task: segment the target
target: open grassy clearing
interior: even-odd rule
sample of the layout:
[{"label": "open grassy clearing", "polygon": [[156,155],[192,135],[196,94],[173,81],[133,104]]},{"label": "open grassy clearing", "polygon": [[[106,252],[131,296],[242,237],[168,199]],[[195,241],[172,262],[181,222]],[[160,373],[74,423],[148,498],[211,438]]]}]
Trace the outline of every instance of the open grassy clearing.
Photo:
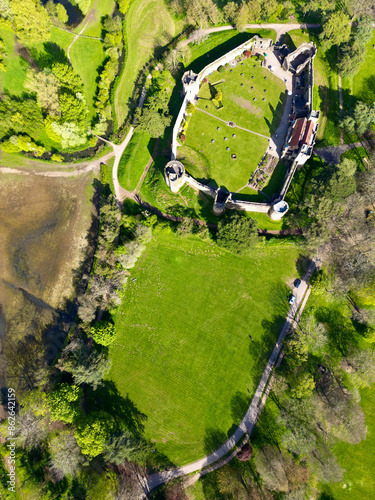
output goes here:
[{"label": "open grassy clearing", "polygon": [[0,181],[2,196],[0,202],[1,219],[0,224],[0,244],[1,302],[4,308],[8,325],[17,318],[13,330],[14,335],[30,334],[30,324],[34,320],[41,323],[50,321],[56,308],[60,307],[65,299],[72,298],[74,274],[83,261],[87,244],[86,236],[91,223],[93,189],[92,184],[93,178],[91,174],[80,176],[76,179],[72,178],[48,178],[33,176],[8,175],[2,175]]},{"label": "open grassy clearing", "polygon": [[360,100],[370,105],[375,101],[375,51],[373,47],[375,43],[375,33],[374,31],[372,38],[367,46],[366,53],[366,58],[364,62],[361,66],[357,74],[352,78],[343,79],[343,95],[345,108],[349,109],[354,106],[357,100]]},{"label": "open grassy clearing", "polygon": [[154,142],[146,132],[135,132],[130,141],[120,161],[118,173],[119,182],[121,186],[128,190],[133,191],[136,187],[148,162],[151,157],[152,150],[154,146]]},{"label": "open grassy clearing", "polygon": [[335,446],[334,452],[342,468],[346,470],[343,481],[337,484],[331,485],[326,489],[327,493],[331,494],[335,500],[360,500],[373,498],[375,489],[375,478],[373,472],[375,469],[375,417],[374,413],[375,399],[375,387],[360,390],[362,410],[364,410],[367,428],[366,440],[363,441],[356,445],[349,445],[346,443],[340,443]]},{"label": "open grassy clearing", "polygon": [[[187,131],[185,145],[177,149],[179,158],[185,165],[189,173],[199,179],[209,179],[214,186],[223,186],[230,191],[237,191],[247,183],[267,148],[268,140],[237,128],[233,129],[227,125],[197,110],[191,120]],[[232,154],[238,155],[236,161],[231,158]],[[225,149],[229,147],[229,152]]]},{"label": "open grassy clearing", "polygon": [[[157,232],[131,274],[124,300],[116,317],[117,339],[110,349],[113,365],[109,376],[123,396],[127,395],[148,418],[145,424],[147,436],[154,441],[157,448],[176,464],[183,464],[202,456],[218,446],[240,421],[249,403],[249,392],[253,394],[288,307],[286,282],[296,276],[295,263],[299,250],[293,245],[261,244],[247,257],[239,257],[223,250],[211,242],[204,242],[195,237],[180,238],[173,233]],[[249,334],[255,339],[250,342]]]},{"label": "open grassy clearing", "polygon": [[23,58],[19,54],[15,47],[15,36],[14,32],[2,29],[0,31],[0,36],[4,41],[6,49],[6,54],[5,58],[6,68],[6,72],[0,72],[0,86],[2,90],[14,95],[21,95],[24,90],[23,85],[26,77],[26,73],[29,66],[28,62]]},{"label": "open grassy clearing", "polygon": [[117,120],[119,127],[123,123],[127,116],[132,103],[130,102],[135,84],[142,68],[147,61],[153,56],[155,48],[163,46],[174,36],[180,32],[185,22],[174,19],[168,10],[163,0],[133,0],[126,15],[126,25],[125,29],[126,47],[126,58],[125,65],[115,96],[115,107],[117,115]]},{"label": "open grassy clearing", "polygon": [[70,54],[72,64],[84,83],[85,93],[88,106],[90,119],[92,118],[95,112],[94,106],[97,87],[97,81],[101,67],[105,59],[105,54],[102,43],[101,41],[93,39],[79,38],[72,47]]},{"label": "open grassy clearing", "polygon": [[93,13],[88,24],[83,33],[85,35],[93,36],[97,37],[101,37],[102,31],[102,26],[101,21],[102,17],[107,15],[111,15],[116,5],[115,0],[93,0],[89,9],[86,17],[82,21],[74,30],[77,34],[80,32],[87,22],[87,17],[92,11]]},{"label": "open grassy clearing", "polygon": [[[321,111],[317,136],[318,145],[322,146],[327,145],[338,145],[340,142],[340,131],[338,125],[339,102],[338,87],[338,77],[336,69],[337,58],[336,47],[331,48],[328,52],[324,53],[318,44],[317,54],[314,60],[314,79],[313,102],[313,108]],[[292,43],[291,48],[297,47],[304,42],[308,42],[312,41],[316,43],[316,38],[319,32],[315,29],[309,30],[297,30],[289,31],[285,38],[287,44],[291,39]]]}]

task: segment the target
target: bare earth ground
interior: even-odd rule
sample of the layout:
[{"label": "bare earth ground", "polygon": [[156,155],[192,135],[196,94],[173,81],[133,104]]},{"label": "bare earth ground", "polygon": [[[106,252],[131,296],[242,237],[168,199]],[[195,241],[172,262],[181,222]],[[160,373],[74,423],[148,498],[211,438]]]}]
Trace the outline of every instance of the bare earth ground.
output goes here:
[{"label": "bare earth ground", "polygon": [[[0,176],[0,187],[2,195],[0,199],[0,305],[4,313],[7,333],[20,338],[32,332],[33,325],[48,323],[53,317],[55,309],[60,307],[66,299],[72,298],[74,271],[78,269],[85,255],[87,244],[86,236],[91,225],[93,208],[91,201],[93,176],[89,173],[75,178],[52,178],[9,174]],[[0,340],[5,332],[1,330]]]}]

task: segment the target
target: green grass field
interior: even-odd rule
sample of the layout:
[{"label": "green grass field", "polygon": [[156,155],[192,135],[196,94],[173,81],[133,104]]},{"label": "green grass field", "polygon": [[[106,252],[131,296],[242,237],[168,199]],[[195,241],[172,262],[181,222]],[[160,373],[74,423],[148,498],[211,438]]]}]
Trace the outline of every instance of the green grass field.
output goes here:
[{"label": "green grass field", "polygon": [[367,46],[366,53],[366,57],[365,61],[361,66],[357,74],[353,78],[347,79],[343,79],[343,94],[345,99],[344,102],[345,107],[352,107],[358,99],[371,105],[375,100],[375,50],[372,48],[375,43],[375,31]]},{"label": "green grass field", "polygon": [[374,413],[375,401],[375,387],[360,390],[361,398],[361,405],[364,410],[367,428],[367,434],[365,440],[356,445],[349,445],[346,443],[340,443],[335,446],[334,451],[340,465],[346,471],[342,482],[329,486],[327,492],[332,495],[335,500],[355,500],[370,499],[374,497],[375,487],[375,479],[374,475],[375,465],[375,417]]},{"label": "green grass field", "polygon": [[97,79],[99,75],[99,69],[104,61],[105,55],[101,41],[93,39],[79,38],[72,47],[70,51],[70,55],[73,67],[81,77],[84,84],[86,98],[89,111],[89,117],[92,118],[95,112],[94,107],[96,91],[97,91]]},{"label": "green grass field", "polygon": [[285,282],[296,276],[295,263],[299,250],[293,245],[261,244],[247,257],[239,257],[221,249],[215,243],[201,241],[196,237],[180,238],[173,233],[157,232],[131,274],[125,296],[116,318],[117,339],[110,349],[110,356],[113,363],[109,378],[114,381],[123,397],[127,395],[148,418],[145,425],[146,436],[154,442],[157,449],[177,464],[187,463],[204,455],[219,445],[241,420],[249,404],[249,395],[254,393],[288,308],[287,300],[288,290]]},{"label": "green grass field", "polygon": [[21,95],[24,90],[23,85],[26,77],[26,73],[29,66],[27,61],[19,55],[15,48],[15,36],[14,32],[2,29],[0,31],[0,36],[4,41],[6,49],[6,54],[5,58],[6,68],[6,72],[0,72],[0,86],[2,90],[14,95]]},{"label": "green grass field", "polygon": [[119,127],[123,123],[127,116],[129,111],[129,104],[139,73],[146,62],[152,57],[155,47],[164,45],[174,36],[179,33],[183,26],[183,21],[176,21],[167,9],[163,0],[133,0],[127,13],[126,18],[126,60],[125,65],[115,96],[115,107],[117,115],[117,120]]},{"label": "green grass field", "polygon": [[[148,162],[151,157],[151,153],[149,147],[151,137],[145,132],[135,132],[124,153],[120,161],[118,172],[119,181],[121,186],[128,190],[133,191],[136,187]],[[151,141],[152,148],[154,141]]]}]

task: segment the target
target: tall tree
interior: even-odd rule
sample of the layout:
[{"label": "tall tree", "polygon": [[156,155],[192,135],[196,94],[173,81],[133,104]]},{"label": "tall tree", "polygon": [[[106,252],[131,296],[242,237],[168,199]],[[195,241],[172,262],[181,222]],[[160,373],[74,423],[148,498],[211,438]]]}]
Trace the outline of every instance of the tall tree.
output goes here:
[{"label": "tall tree", "polygon": [[257,222],[253,219],[236,213],[219,220],[218,224],[217,239],[217,243],[221,246],[229,250],[239,254],[244,254],[255,245],[257,238]]},{"label": "tall tree", "polygon": [[350,19],[348,15],[341,11],[335,11],[327,17],[327,19],[323,23],[323,30],[320,36],[324,49],[328,49],[333,45],[339,45],[349,40],[351,32]]},{"label": "tall tree", "polygon": [[39,0],[11,0],[11,6],[13,25],[17,36],[21,42],[32,45],[38,43],[47,41],[50,37],[51,25],[51,21],[45,8],[41,4]]}]

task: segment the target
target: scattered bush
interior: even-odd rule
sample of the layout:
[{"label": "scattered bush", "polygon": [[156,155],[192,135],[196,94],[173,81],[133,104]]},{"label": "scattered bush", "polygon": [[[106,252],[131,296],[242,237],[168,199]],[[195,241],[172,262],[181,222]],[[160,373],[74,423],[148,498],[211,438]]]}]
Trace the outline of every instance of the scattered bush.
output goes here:
[{"label": "scattered bush", "polygon": [[116,339],[116,334],[115,325],[107,321],[101,320],[96,323],[90,330],[91,335],[96,343],[106,346],[110,345]]},{"label": "scattered bush", "polygon": [[217,71],[220,73],[224,73],[225,71],[225,67],[223,66],[219,66]]}]

